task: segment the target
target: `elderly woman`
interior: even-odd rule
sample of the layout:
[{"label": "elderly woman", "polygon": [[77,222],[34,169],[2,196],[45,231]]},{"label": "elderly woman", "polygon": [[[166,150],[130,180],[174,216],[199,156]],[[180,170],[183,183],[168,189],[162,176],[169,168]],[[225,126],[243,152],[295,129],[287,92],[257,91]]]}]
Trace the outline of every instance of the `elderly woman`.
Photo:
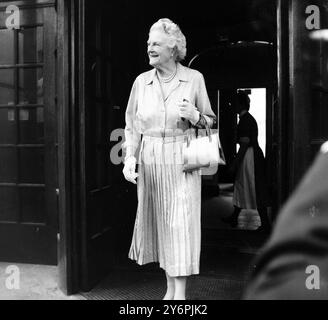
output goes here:
[{"label": "elderly woman", "polygon": [[[125,165],[123,171],[126,180],[137,185],[138,201],[137,213],[129,257],[140,265],[159,261],[160,267],[166,271],[167,290],[164,300],[185,300],[186,277],[199,273],[201,229],[200,222],[201,198],[201,178],[200,169],[185,173],[182,161],[182,149],[187,130],[204,127],[206,122],[212,127],[216,119],[211,107],[202,73],[183,66],[179,63],[186,56],[186,40],[179,27],[169,19],[161,19],[151,27],[148,42],[148,50],[149,62],[153,69],[138,76],[133,85],[126,112],[125,144]],[[139,167],[136,174],[137,158]]]}]

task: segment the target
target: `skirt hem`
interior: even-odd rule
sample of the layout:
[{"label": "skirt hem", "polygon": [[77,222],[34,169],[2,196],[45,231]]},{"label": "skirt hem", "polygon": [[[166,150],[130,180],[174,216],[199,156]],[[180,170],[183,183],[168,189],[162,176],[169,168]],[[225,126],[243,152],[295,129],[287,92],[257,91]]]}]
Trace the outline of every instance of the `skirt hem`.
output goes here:
[{"label": "skirt hem", "polygon": [[[158,260],[146,261],[139,261],[135,258],[133,258],[129,256],[129,259],[136,262],[139,266],[143,266],[152,263],[158,263],[160,268],[164,270],[170,277],[181,277],[194,275],[198,275],[199,273],[199,263],[197,262],[190,264],[187,265],[189,266],[183,266],[179,265],[175,266],[170,266],[167,268],[162,265]],[[187,270],[185,272],[181,272],[181,269]]]}]

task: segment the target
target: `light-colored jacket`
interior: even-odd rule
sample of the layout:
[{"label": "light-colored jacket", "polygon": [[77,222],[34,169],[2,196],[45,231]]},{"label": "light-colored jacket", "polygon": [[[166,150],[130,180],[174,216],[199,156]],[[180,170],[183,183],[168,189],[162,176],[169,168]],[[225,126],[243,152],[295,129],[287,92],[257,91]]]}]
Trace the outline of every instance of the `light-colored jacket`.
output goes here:
[{"label": "light-colored jacket", "polygon": [[140,141],[141,135],[149,131],[165,132],[179,129],[184,131],[189,128],[189,122],[181,119],[179,115],[179,110],[178,103],[180,103],[185,99],[192,103],[205,118],[212,127],[216,117],[212,110],[206,89],[203,75],[198,71],[185,67],[178,63],[176,76],[170,90],[164,100],[157,75],[156,74],[156,69],[140,74],[134,82],[130,95],[126,111],[125,142],[123,146],[126,152],[126,156],[134,155]]}]

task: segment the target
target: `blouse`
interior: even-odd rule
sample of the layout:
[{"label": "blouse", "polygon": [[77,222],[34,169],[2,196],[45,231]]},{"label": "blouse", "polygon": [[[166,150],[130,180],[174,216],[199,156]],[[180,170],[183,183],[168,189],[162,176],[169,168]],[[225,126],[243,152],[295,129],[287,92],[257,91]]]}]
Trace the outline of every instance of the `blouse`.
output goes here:
[{"label": "blouse", "polygon": [[171,85],[164,98],[155,69],[143,73],[138,76],[134,82],[132,88],[128,102],[125,118],[126,122],[124,147],[126,152],[126,157],[134,156],[141,139],[141,135],[147,133],[147,131],[164,133],[170,131],[178,129],[184,131],[189,129],[190,123],[179,116],[179,110],[178,103],[187,100],[195,106],[201,114],[201,119],[206,120],[211,128],[216,122],[216,116],[212,110],[206,89],[203,75],[197,71],[183,66],[177,62],[177,73]]},{"label": "blouse", "polygon": [[245,114],[241,116],[237,127],[237,137],[238,141],[243,137],[247,137],[251,140],[249,146],[253,146],[254,147],[258,146],[258,127],[256,121],[252,115],[248,112],[245,113]]}]

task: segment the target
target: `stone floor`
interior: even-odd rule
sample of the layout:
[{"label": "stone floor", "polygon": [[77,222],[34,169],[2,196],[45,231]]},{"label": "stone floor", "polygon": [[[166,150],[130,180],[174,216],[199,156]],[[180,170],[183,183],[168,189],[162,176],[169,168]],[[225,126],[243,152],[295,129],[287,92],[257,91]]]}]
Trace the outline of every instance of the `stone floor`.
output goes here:
[{"label": "stone floor", "polygon": [[[240,214],[238,228],[231,230],[230,226],[222,222],[221,218],[229,216],[233,212],[231,187],[227,186],[226,190],[222,190],[220,196],[202,200],[202,224],[203,228],[202,239],[201,276],[191,279],[189,289],[190,299],[213,299],[218,300],[239,299],[247,283],[247,279],[253,267],[253,259],[259,252],[265,240],[262,236],[255,234],[251,231],[255,229],[261,224],[256,211],[244,211]],[[162,273],[151,266],[138,268],[130,262],[124,254],[125,262],[121,263],[121,267],[113,272],[89,293],[67,297],[58,287],[58,269],[54,266],[29,265],[6,263],[0,263],[0,300],[91,300],[160,299],[163,295],[165,280]],[[12,288],[15,284],[14,271],[19,271],[17,288]]]},{"label": "stone floor", "polygon": [[[200,274],[189,278],[187,284],[187,300],[237,300],[241,299],[248,282],[249,277],[254,268],[254,254],[244,253],[231,247],[217,246],[208,246],[202,250],[200,269]],[[138,266],[127,259],[122,261],[120,269],[112,270],[94,289],[89,292],[81,293],[87,300],[161,300],[165,293],[165,285],[166,281],[164,272],[158,268],[158,264],[151,264],[144,266]]]},{"label": "stone floor", "polygon": [[[0,265],[0,300],[79,300],[85,298],[78,296],[73,296],[67,297],[58,287],[58,270],[56,266],[51,266],[31,265],[7,263],[1,262]],[[14,277],[17,273],[17,278]]]}]

